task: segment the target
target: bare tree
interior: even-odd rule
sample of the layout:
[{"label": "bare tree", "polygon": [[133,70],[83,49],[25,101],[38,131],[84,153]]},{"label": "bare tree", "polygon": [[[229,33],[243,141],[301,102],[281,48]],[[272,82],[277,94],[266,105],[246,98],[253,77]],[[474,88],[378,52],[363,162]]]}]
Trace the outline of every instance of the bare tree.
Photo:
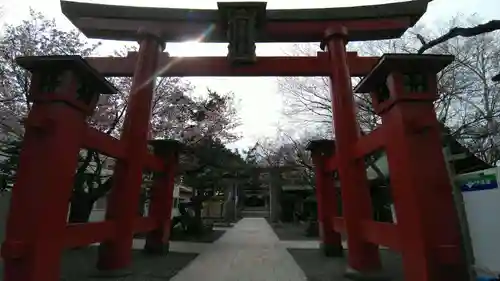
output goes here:
[{"label": "bare tree", "polygon": [[273,138],[269,138],[263,139],[257,142],[253,149],[257,164],[262,166],[271,167],[286,167],[287,169],[283,172],[284,176],[290,178],[299,183],[314,188],[314,173],[312,161],[310,153],[306,148],[309,141],[313,139],[322,139],[328,136],[316,130],[308,130],[297,132],[291,130],[277,129],[277,135]]},{"label": "bare tree", "polygon": [[478,24],[472,27],[453,27],[445,34],[437,38],[428,41],[420,35],[416,37],[421,41],[422,45],[419,49],[417,53],[423,53],[427,50],[437,45],[459,36],[464,37],[471,37],[476,36],[481,34],[495,31],[500,29],[500,20],[493,20],[483,24]]},{"label": "bare tree", "polygon": [[[491,82],[491,78],[498,72],[500,41],[499,31],[468,37],[454,37],[437,44],[429,42],[434,47],[428,50],[436,54],[451,54],[456,57],[455,62],[438,74],[438,89],[440,96],[439,100],[435,104],[439,120],[451,129],[452,135],[464,144],[473,152],[489,163],[495,164],[500,158],[498,150],[499,139],[498,132],[498,117],[500,113],[500,108],[498,104],[499,85]],[[326,130],[330,129],[332,117],[329,78],[298,78],[288,77],[279,79],[279,88],[285,99],[287,106],[284,111],[284,115],[288,117],[292,123],[300,123],[315,124]],[[436,37],[433,32],[423,26],[419,26],[412,29],[400,39],[357,43],[348,45],[348,49],[357,51],[361,55],[380,55],[384,53],[417,53],[421,47],[421,40],[427,41],[424,37]],[[354,94],[358,109],[357,113],[361,132],[366,134],[380,124],[380,119],[374,114],[369,96]],[[457,16],[439,29],[437,33],[446,34],[456,26],[483,26],[476,23],[482,21],[475,16],[465,20],[461,17]],[[317,50],[315,45],[296,45],[290,54],[310,55]],[[353,78],[353,84],[357,83]]]},{"label": "bare tree", "polygon": [[[430,41],[423,48],[419,48],[419,52],[427,50],[433,53],[451,54],[455,56],[455,62],[439,74],[439,85],[440,99],[436,104],[437,111],[440,121],[451,129],[451,135],[461,142],[470,150],[488,163],[495,165],[500,160],[499,149],[499,121],[500,111],[499,96],[500,86],[492,81],[492,77],[497,73],[500,60],[500,32],[475,33],[479,30],[485,30],[485,25],[477,24],[481,20],[474,16],[473,18],[466,20],[453,19],[450,24],[451,28],[447,27],[442,28],[444,35]],[[473,26],[470,28],[453,28],[460,25],[465,26]],[[418,34],[419,41],[425,41],[424,36]],[[457,37],[457,34],[462,34],[466,37]],[[474,30],[472,32],[461,32],[465,30]],[[438,38],[448,38],[446,41]]]}]

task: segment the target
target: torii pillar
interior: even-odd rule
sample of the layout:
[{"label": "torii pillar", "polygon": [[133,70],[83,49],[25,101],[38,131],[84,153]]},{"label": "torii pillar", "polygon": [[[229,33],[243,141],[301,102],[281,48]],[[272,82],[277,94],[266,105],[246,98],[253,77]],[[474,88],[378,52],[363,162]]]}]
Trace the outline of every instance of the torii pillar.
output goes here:
[{"label": "torii pillar", "polygon": [[321,241],[320,248],[324,255],[329,256],[343,256],[343,250],[341,242],[341,233],[335,232],[333,222],[334,217],[338,216],[338,208],[337,204],[338,200],[335,188],[335,183],[333,175],[333,170],[329,170],[329,163],[332,163],[334,159],[335,143],[333,140],[314,140],[307,145],[306,149],[311,151],[315,172],[315,183],[317,203],[319,228]]},{"label": "torii pillar", "polygon": [[333,121],[336,143],[336,158],[341,186],[343,216],[348,237],[347,244],[349,250],[347,274],[354,275],[378,276],[381,271],[381,265],[378,246],[365,240],[363,236],[362,221],[372,220],[372,204],[366,176],[365,162],[356,160],[356,144],[360,138],[359,127],[356,119],[355,106],[346,49],[348,34],[346,28],[327,29],[321,48],[327,47],[331,73],[331,88],[333,115]]}]

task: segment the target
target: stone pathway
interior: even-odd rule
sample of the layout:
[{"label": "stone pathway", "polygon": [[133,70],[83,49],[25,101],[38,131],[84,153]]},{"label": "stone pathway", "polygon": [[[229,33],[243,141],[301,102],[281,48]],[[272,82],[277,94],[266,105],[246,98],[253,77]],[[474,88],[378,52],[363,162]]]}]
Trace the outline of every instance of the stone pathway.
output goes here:
[{"label": "stone pathway", "polygon": [[279,240],[266,220],[262,218],[244,218],[237,223],[234,227],[230,229],[218,240],[209,246],[193,261],[185,268],[172,278],[171,281],[195,281],[199,280],[208,281],[267,281],[271,280],[282,281],[303,281],[307,280],[305,275],[283,245]]}]

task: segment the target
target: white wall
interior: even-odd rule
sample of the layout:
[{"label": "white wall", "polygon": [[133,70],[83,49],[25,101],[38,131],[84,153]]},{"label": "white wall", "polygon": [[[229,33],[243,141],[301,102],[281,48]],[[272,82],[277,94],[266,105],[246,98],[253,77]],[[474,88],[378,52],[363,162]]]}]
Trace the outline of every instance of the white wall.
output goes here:
[{"label": "white wall", "polygon": [[[475,263],[477,268],[500,273],[500,188],[463,192],[464,201],[470,232],[475,259]],[[499,185],[499,168],[493,168],[482,171],[470,173],[456,176],[458,180],[463,180],[468,176],[482,172],[486,175],[496,175],[497,181]]]},{"label": "white wall", "polygon": [[[107,199],[103,197],[96,202],[90,215],[89,220],[90,222],[103,221],[105,217],[106,200]],[[173,197],[174,195],[174,199],[180,197],[180,191],[181,185],[180,185],[175,184],[173,193],[174,191]],[[172,212],[172,216],[179,216],[179,212],[176,206],[174,204]],[[144,216],[148,216],[148,211],[149,209],[148,204],[145,204]]]},{"label": "white wall", "polygon": [[[105,208],[99,207],[100,208],[96,208],[97,203],[95,204],[94,205],[93,210],[92,210],[89,218],[89,222],[105,221]],[[147,204],[145,204],[144,209],[144,216],[146,216],[148,215],[148,211],[149,209]],[[104,199],[105,201],[105,197],[100,199]]]}]

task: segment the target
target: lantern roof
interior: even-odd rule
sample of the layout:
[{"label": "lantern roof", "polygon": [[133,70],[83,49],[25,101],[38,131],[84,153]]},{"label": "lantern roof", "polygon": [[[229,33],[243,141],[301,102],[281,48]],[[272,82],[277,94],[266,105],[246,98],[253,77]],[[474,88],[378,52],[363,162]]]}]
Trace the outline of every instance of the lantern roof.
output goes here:
[{"label": "lantern roof", "polygon": [[119,91],[83,59],[81,56],[75,55],[50,55],[46,56],[32,56],[16,57],[16,63],[23,68],[33,73],[39,71],[44,72],[70,70],[76,73],[86,83],[93,86],[95,90],[99,91],[102,94],[115,94]]},{"label": "lantern roof", "polygon": [[376,88],[381,82],[384,83],[391,72],[412,73],[423,73],[436,74],[448,65],[454,60],[454,56],[450,55],[420,54],[384,54],[379,60],[378,64],[372,69],[370,73],[363,78],[354,89],[354,92],[359,93],[368,93]]},{"label": "lantern roof", "polygon": [[335,140],[325,139],[318,139],[314,140],[310,140],[306,146],[306,150],[313,152],[311,153],[321,152],[330,153],[334,153],[336,148],[336,144]]}]

